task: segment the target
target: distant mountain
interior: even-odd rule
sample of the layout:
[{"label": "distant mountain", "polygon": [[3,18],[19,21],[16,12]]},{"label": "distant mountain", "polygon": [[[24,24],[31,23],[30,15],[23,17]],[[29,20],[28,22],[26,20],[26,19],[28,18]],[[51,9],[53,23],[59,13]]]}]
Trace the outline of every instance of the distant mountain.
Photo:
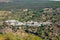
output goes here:
[{"label": "distant mountain", "polygon": [[60,2],[50,2],[46,0],[9,0],[7,3],[7,0],[6,0],[2,2],[1,1],[1,0],[0,1],[0,9],[14,9],[27,8],[38,8],[51,7],[60,7]]},{"label": "distant mountain", "polygon": [[0,0],[0,2],[36,2],[45,1],[49,1],[47,0]]}]

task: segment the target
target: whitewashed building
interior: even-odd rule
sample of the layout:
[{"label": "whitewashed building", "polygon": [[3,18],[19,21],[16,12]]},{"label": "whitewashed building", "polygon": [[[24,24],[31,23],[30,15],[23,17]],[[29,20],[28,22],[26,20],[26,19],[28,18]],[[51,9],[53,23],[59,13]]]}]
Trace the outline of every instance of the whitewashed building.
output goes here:
[{"label": "whitewashed building", "polygon": [[31,26],[36,26],[47,25],[51,25],[53,23],[51,22],[27,22],[26,25]]},{"label": "whitewashed building", "polygon": [[7,25],[9,25],[16,26],[23,25],[25,24],[16,20],[7,20],[3,22]]}]

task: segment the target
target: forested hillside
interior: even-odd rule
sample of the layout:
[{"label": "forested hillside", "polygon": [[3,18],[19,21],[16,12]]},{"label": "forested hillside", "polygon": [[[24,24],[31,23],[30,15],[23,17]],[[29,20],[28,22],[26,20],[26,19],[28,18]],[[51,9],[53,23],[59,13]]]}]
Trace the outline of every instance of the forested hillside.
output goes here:
[{"label": "forested hillside", "polygon": [[[59,32],[60,28],[60,8],[42,8],[38,9],[13,9],[6,11],[8,10],[1,10],[0,13],[0,40],[60,40],[60,30]],[[6,20],[17,20],[21,22],[33,21],[37,22],[35,21],[40,22],[48,22],[46,21],[51,22],[54,24],[48,25],[42,25],[38,27],[34,26],[35,27],[31,26],[26,26],[28,25],[22,26],[14,26],[10,25],[12,26],[8,25],[5,25],[2,23]],[[33,23],[32,22],[32,24],[33,24]],[[8,35],[8,36],[7,37],[7,35]]]}]

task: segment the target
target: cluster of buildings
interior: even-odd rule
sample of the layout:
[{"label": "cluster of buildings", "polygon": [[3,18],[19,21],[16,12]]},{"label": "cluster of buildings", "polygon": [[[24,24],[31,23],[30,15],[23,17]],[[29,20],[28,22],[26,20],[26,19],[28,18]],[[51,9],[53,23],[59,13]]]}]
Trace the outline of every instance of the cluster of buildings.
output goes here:
[{"label": "cluster of buildings", "polygon": [[3,24],[15,26],[19,25],[23,25],[25,24],[16,20],[7,20],[3,22],[5,23]]},{"label": "cluster of buildings", "polygon": [[15,20],[7,20],[3,22],[5,23],[4,24],[8,25],[17,26],[27,25],[28,26],[41,26],[41,24],[45,25],[49,25],[53,23],[51,22],[34,22],[34,21],[22,22]]}]

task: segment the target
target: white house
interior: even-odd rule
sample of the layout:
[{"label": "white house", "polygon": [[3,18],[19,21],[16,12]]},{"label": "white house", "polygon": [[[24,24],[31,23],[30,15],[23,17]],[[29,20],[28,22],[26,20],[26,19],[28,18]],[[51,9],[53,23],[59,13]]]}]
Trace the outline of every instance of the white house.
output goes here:
[{"label": "white house", "polygon": [[51,22],[42,22],[43,25],[51,25],[53,23]]},{"label": "white house", "polygon": [[26,25],[31,26],[38,26],[45,25],[49,25],[53,23],[51,22],[27,22]]},{"label": "white house", "polygon": [[19,25],[23,25],[25,24],[16,20],[6,20],[4,23],[7,25],[17,26]]},{"label": "white house", "polygon": [[41,26],[39,22],[35,22],[33,21],[31,22],[27,22],[26,25],[31,26]]}]

